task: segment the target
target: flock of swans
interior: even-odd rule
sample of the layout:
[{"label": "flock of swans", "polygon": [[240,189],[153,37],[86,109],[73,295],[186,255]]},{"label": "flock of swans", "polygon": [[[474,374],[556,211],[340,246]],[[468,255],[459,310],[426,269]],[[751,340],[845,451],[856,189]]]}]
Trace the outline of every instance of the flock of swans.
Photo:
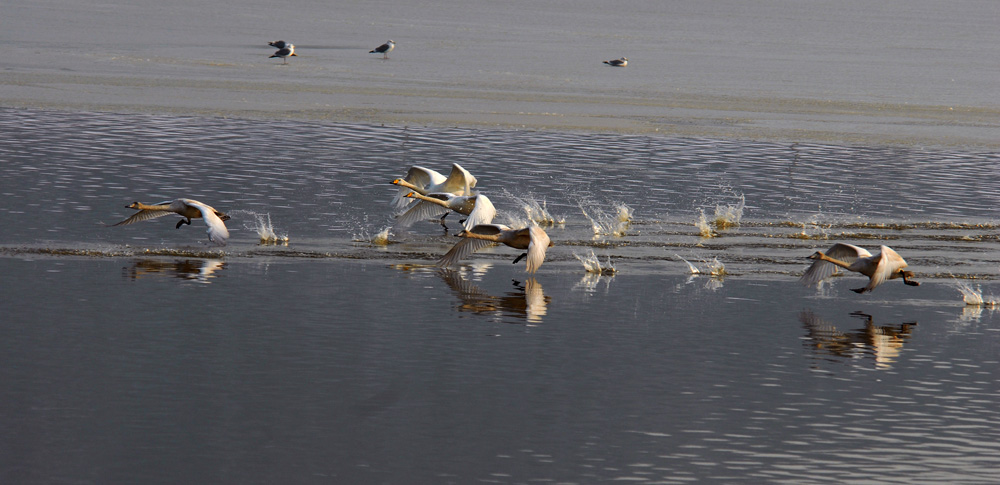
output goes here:
[{"label": "flock of swans", "polygon": [[[438,267],[450,267],[469,257],[476,251],[499,244],[524,251],[513,260],[515,264],[525,258],[527,273],[536,273],[544,261],[547,248],[554,246],[546,232],[534,222],[529,222],[527,227],[514,228],[492,222],[498,211],[488,196],[473,190],[479,180],[458,164],[454,164],[448,176],[428,168],[413,166],[404,177],[393,180],[398,189],[390,204],[396,212],[396,226],[402,228],[410,227],[417,222],[440,217],[441,223],[452,211],[467,217],[461,221],[463,229],[457,236],[461,239],[436,262]],[[813,286],[830,277],[840,268],[866,276],[870,279],[866,286],[851,290],[860,293],[867,293],[889,280],[900,279],[908,286],[920,286],[919,282],[913,281],[914,272],[904,270],[908,265],[904,259],[892,249],[883,244],[875,255],[863,248],[845,243],[836,243],[825,252],[818,251],[807,257],[814,261],[798,281],[807,286]],[[140,211],[113,226],[119,226],[175,214],[182,216],[175,228],[191,223],[191,219],[204,219],[209,240],[220,246],[225,246],[230,235],[224,223],[230,217],[206,204],[192,199],[183,198],[150,205],[135,202],[126,207]]]}]

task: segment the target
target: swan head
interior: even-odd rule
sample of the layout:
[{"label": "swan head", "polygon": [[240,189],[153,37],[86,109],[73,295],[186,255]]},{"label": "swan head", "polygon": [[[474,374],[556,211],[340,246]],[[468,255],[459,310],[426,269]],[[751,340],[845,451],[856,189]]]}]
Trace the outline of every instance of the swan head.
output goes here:
[{"label": "swan head", "polygon": [[231,217],[227,214],[220,212],[217,211],[216,214],[222,221],[227,221],[231,219]]},{"label": "swan head", "polygon": [[821,252],[818,251],[807,257],[807,259],[816,260],[822,259],[823,255]]},{"label": "swan head", "polygon": [[391,184],[395,185],[399,185],[401,183],[402,179],[397,178],[392,181]]},{"label": "swan head", "polygon": [[125,206],[126,208],[137,209],[138,209],[140,205],[141,204],[137,201],[127,206]]},{"label": "swan head", "polygon": [[415,192],[411,191],[405,195],[405,197],[410,198],[414,198],[415,196]]}]

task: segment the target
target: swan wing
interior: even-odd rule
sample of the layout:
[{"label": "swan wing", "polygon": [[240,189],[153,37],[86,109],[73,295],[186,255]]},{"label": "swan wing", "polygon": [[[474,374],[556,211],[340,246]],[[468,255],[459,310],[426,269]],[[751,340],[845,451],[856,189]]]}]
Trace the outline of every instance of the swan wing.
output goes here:
[{"label": "swan wing", "polygon": [[226,245],[229,237],[229,232],[221,218],[216,215],[216,210],[208,205],[189,199],[183,199],[185,203],[199,210],[207,226],[207,233],[210,241],[220,246]]},{"label": "swan wing", "polygon": [[544,231],[540,227],[534,226],[529,227],[530,242],[528,247],[526,269],[528,273],[535,273],[544,261],[546,251],[550,243],[550,239]]},{"label": "swan wing", "polygon": [[474,252],[497,243],[487,240],[464,237],[449,250],[436,264],[438,267],[449,267],[455,265],[461,260],[466,258]]},{"label": "swan wing", "polygon": [[166,210],[141,210],[128,218],[113,225],[114,226],[127,225],[142,221],[153,219],[169,215],[175,214],[174,212]]},{"label": "swan wing", "polygon": [[[403,180],[412,185],[425,192],[431,187],[435,187],[444,184],[447,178],[439,172],[419,166],[413,166],[409,170]],[[400,186],[398,191],[391,201],[391,205],[397,209],[402,209],[408,207],[412,201],[404,196],[413,189],[404,186]]]},{"label": "swan wing", "polygon": [[870,252],[858,246],[844,243],[836,243],[824,253],[829,257],[837,259],[850,263],[860,258],[869,257],[873,256]]},{"label": "swan wing", "polygon": [[452,165],[452,170],[443,185],[437,190],[452,193],[458,195],[471,195],[471,188],[476,186],[477,180],[473,175],[456,163]]},{"label": "swan wing", "polygon": [[434,203],[423,200],[420,200],[405,212],[397,216],[396,227],[410,227],[416,222],[440,216],[448,211],[448,209]]},{"label": "swan wing", "polygon": [[487,196],[480,194],[475,196],[474,209],[469,213],[464,225],[467,231],[478,225],[491,224],[497,212],[495,207]]},{"label": "swan wing", "polygon": [[877,263],[874,270],[871,275],[869,283],[863,291],[870,292],[876,287],[888,280],[898,271],[907,266],[905,260],[889,247],[882,245],[880,248],[880,252]]},{"label": "swan wing", "polygon": [[[799,280],[804,286],[813,286],[833,275],[837,269],[836,265],[827,261],[817,259],[804,273]],[[871,254],[863,248],[854,245],[843,243],[836,243],[825,252],[826,256],[852,264],[856,262],[859,258],[871,257]]]}]

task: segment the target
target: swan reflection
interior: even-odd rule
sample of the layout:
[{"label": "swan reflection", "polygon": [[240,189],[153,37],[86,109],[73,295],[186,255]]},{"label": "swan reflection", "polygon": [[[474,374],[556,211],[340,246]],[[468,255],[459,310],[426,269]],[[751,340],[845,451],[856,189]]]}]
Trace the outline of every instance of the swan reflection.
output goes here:
[{"label": "swan reflection", "polygon": [[514,281],[513,285],[515,289],[502,296],[495,296],[468,280],[456,271],[442,269],[437,272],[462,303],[457,307],[459,311],[480,314],[501,316],[508,315],[524,319],[530,323],[540,323],[547,312],[547,305],[551,301],[551,297],[545,295],[541,285],[535,278],[529,278],[522,283]]},{"label": "swan reflection", "polygon": [[218,277],[215,273],[223,269],[227,263],[220,260],[207,259],[176,260],[172,261],[153,259],[139,259],[134,261],[131,267],[123,268],[123,275],[135,279],[151,275],[172,276],[183,279],[196,281],[202,283],[210,283],[212,278]]},{"label": "swan reflection", "polygon": [[851,316],[863,320],[863,327],[853,330],[841,331],[833,324],[816,315],[807,309],[800,314],[800,319],[806,331],[806,343],[817,357],[832,360],[874,358],[876,368],[887,369],[897,360],[905,342],[910,336],[916,322],[909,322],[887,325],[876,325],[872,316],[861,312],[852,312]]}]

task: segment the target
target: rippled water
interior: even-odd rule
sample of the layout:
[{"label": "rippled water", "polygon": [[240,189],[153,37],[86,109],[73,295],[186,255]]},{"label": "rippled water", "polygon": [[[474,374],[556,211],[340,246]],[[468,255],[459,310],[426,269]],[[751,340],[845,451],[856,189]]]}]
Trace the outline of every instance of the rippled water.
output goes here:
[{"label": "rippled water", "polygon": [[[0,280],[4,289],[0,388],[8,437],[0,457],[3,482],[341,482],[434,483],[639,480],[670,482],[695,480],[804,483],[853,481],[984,482],[1000,473],[996,315],[990,307],[966,306],[952,278],[973,279],[987,301],[1000,268],[994,211],[1000,195],[992,179],[1000,154],[927,148],[857,147],[545,132],[441,129],[0,109]],[[415,163],[445,172],[453,161],[472,171],[508,221],[525,220],[524,204],[543,209],[562,222],[545,227],[556,244],[538,274],[529,279],[508,248],[483,251],[452,272],[428,266],[454,242],[458,218],[394,231],[385,245],[370,242],[392,223],[390,181]],[[863,280],[848,275],[816,290],[797,285],[807,255],[836,241],[897,248],[924,284],[916,289],[892,282],[865,296],[846,291]],[[170,218],[121,227],[103,227],[131,215],[124,205],[180,197],[196,198],[230,214],[231,243],[221,250],[208,242],[201,221],[176,230]],[[581,261],[591,254],[618,272],[588,273]],[[743,204],[738,224],[723,227],[712,219]],[[267,224],[288,243],[260,244],[259,227]],[[703,213],[713,237],[703,238],[697,223]],[[622,207],[631,209],[631,223],[620,222]]]}]

